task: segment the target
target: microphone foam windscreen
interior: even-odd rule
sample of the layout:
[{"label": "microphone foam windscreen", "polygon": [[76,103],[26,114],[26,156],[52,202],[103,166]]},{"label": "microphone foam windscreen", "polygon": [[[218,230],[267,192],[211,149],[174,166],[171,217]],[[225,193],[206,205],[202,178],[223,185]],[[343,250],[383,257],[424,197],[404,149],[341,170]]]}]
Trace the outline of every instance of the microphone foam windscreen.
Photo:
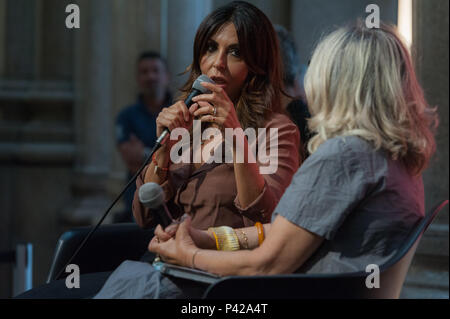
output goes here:
[{"label": "microphone foam windscreen", "polygon": [[205,75],[200,75],[195,81],[193,84],[193,89],[195,89],[203,93],[204,94],[209,92],[209,90],[205,88],[201,85],[201,82],[208,82],[214,84],[215,84],[215,82]]},{"label": "microphone foam windscreen", "polygon": [[164,192],[162,188],[159,184],[154,183],[150,182],[152,183],[147,183],[143,185],[139,188],[139,199],[142,204],[147,207],[151,209],[154,209],[164,204],[165,198]]}]

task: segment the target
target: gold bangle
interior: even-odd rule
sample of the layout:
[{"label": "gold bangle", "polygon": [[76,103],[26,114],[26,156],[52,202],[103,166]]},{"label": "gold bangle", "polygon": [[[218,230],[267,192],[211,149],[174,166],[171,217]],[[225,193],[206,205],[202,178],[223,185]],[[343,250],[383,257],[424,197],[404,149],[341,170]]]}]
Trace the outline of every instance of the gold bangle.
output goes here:
[{"label": "gold bangle", "polygon": [[225,226],[220,226],[222,227],[211,228],[207,230],[213,231],[212,232],[216,241],[216,246],[217,250],[228,251],[232,251],[241,249],[240,248],[239,241],[237,236],[235,232],[231,227]]},{"label": "gold bangle", "polygon": [[211,232],[212,232],[212,233],[214,237],[216,246],[216,250],[220,250],[220,248],[218,238],[215,232],[213,227],[211,227],[207,230]]},{"label": "gold bangle", "polygon": [[260,222],[256,222],[255,225],[256,229],[257,227],[258,237],[258,244],[260,247],[265,238],[264,237],[264,231],[263,226]]}]

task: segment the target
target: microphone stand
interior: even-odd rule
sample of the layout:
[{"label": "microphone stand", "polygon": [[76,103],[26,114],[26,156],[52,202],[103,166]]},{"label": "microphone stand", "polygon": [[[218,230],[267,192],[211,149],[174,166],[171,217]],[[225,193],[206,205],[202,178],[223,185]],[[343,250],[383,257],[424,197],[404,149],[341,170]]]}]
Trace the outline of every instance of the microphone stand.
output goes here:
[{"label": "microphone stand", "polygon": [[169,131],[166,129],[157,140],[149,155],[142,166],[138,171],[131,179],[127,184],[122,191],[112,203],[106,211],[99,221],[95,226],[86,236],[74,253],[69,259],[65,265],[60,271],[55,278],[56,281],[62,274],[66,268],[72,261],[90,238],[95,231],[97,230],[104,220],[109,213],[112,208],[118,201],[129,187],[133,183],[135,183],[136,179],[151,160],[154,154],[167,140]]}]

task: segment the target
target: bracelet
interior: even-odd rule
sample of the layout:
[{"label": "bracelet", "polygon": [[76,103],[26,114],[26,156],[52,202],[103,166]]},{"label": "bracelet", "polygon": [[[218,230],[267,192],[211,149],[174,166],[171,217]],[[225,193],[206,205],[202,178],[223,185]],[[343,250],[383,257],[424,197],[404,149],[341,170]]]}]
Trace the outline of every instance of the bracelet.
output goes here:
[{"label": "bracelet", "polygon": [[214,228],[209,228],[208,231],[211,231],[215,239],[216,246],[216,250],[220,250],[220,248],[218,238],[215,232],[214,233]]},{"label": "bracelet", "polygon": [[201,249],[197,249],[194,253],[192,257],[192,267],[193,269],[197,268],[195,266],[195,258],[197,254],[200,250]]},{"label": "bracelet", "polygon": [[159,167],[157,162],[156,159],[156,154],[153,154],[152,160],[155,166],[154,173],[156,174],[158,169],[162,170],[163,171],[167,172],[169,169],[168,167],[166,168]]},{"label": "bracelet", "polygon": [[239,230],[242,234],[243,239],[245,244],[243,244],[243,248],[245,249],[249,249],[248,238],[244,231],[243,230]]},{"label": "bracelet", "polygon": [[256,222],[255,225],[256,229],[257,227],[258,237],[258,243],[260,247],[265,238],[264,237],[264,231],[263,226],[260,222]]},{"label": "bracelet", "polygon": [[214,237],[216,241],[216,246],[217,250],[228,251],[240,250],[239,240],[235,232],[231,227],[225,226],[220,226],[222,227],[210,228],[209,227],[208,231],[212,231]]}]

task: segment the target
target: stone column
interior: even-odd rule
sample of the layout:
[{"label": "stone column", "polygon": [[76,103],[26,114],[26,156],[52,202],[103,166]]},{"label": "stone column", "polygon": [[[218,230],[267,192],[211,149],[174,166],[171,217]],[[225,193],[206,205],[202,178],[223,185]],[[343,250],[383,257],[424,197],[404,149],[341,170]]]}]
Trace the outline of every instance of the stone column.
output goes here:
[{"label": "stone column", "polygon": [[[440,123],[436,134],[437,150],[428,168],[423,175],[425,190],[426,208],[428,212],[438,201],[449,198],[449,95],[448,91],[449,79],[449,2],[445,0],[425,1],[413,0],[413,42],[412,49],[420,82],[424,90],[427,101],[431,106],[437,107]],[[430,226],[422,238],[417,250],[408,274],[402,294],[406,298],[449,298],[449,291],[448,275],[449,267],[449,210],[447,206]]]},{"label": "stone column", "polygon": [[[115,144],[115,129],[114,125],[117,114],[125,107],[135,102],[137,97],[138,91],[136,80],[136,59],[141,52],[151,50],[162,53],[160,47],[161,29],[161,25],[163,18],[161,14],[161,0],[135,0],[131,5],[129,1],[121,0],[114,0],[112,10],[113,21],[112,32],[114,36],[112,40],[112,58],[114,62],[112,64],[112,100],[110,118],[111,127],[110,128],[112,144],[111,143],[110,156],[112,161],[108,184],[108,192],[114,197],[118,195],[128,181],[126,179],[127,175],[126,168]],[[122,210],[122,202],[118,202],[116,210]]]},{"label": "stone column", "polygon": [[193,45],[195,34],[199,25],[206,15],[212,11],[212,0],[193,0],[188,3],[183,0],[170,0],[168,8],[168,41],[167,45],[168,51],[167,56],[172,75],[171,88],[175,95],[178,93],[178,89],[184,84],[187,79],[187,74],[183,76],[178,76],[178,74],[184,72],[186,68],[191,64],[192,60]]},{"label": "stone column", "polygon": [[[74,2],[71,0],[46,0],[41,2],[41,29],[38,43],[40,43],[39,63],[39,67],[41,71],[38,78],[41,80],[63,82],[73,82],[74,60],[74,35],[80,30],[65,28],[65,21],[68,14],[65,11],[67,4]],[[83,8],[80,8],[82,14],[84,13]]]},{"label": "stone column", "polygon": [[[428,169],[424,175],[424,179],[426,195],[426,205],[428,209],[438,201],[449,197],[449,167],[448,163],[449,155],[449,95],[448,91],[449,79],[449,51],[448,47],[449,35],[448,29],[449,25],[449,2],[444,0],[435,1],[414,1],[413,32],[413,45],[415,49],[415,57],[419,79],[425,92],[426,99],[430,105],[437,107],[440,122],[436,137],[437,151]],[[448,223],[449,217],[447,212],[437,218]]]},{"label": "stone column", "polygon": [[[145,1],[139,0],[130,5],[129,1],[121,0],[114,0],[112,3],[112,14],[113,22],[111,31],[114,36],[112,40],[112,60],[115,62],[111,65],[112,73],[112,94],[111,109],[109,115],[110,126],[108,128],[108,136],[111,140],[110,156],[112,165],[109,174],[108,190],[111,196],[118,195],[126,183],[126,168],[117,150],[115,142],[115,131],[114,124],[115,118],[122,108],[131,104],[135,101],[137,91],[135,67],[135,60],[139,50],[137,43],[144,30],[139,30],[138,25],[142,22],[141,15],[145,5]],[[118,210],[123,209],[122,204],[122,200],[116,204]]]},{"label": "stone column", "polygon": [[[136,81],[136,58],[142,51],[149,50],[160,51],[161,0],[137,0],[131,5],[129,1],[119,0],[84,1],[79,1],[81,16],[81,29],[76,31],[75,46],[75,77],[77,97],[75,109],[75,123],[78,154],[76,164],[74,184],[74,193],[77,198],[74,205],[64,212],[65,219],[71,221],[70,216],[77,216],[72,222],[87,220],[89,216],[94,216],[92,222],[98,218],[109,205],[125,186],[126,170],[115,144],[115,118],[122,108],[135,102],[138,91]],[[115,212],[124,209],[120,200],[108,217],[112,217]]]},{"label": "stone column", "polygon": [[111,132],[112,76],[112,3],[108,0],[100,0],[92,1],[78,0],[81,14],[81,29],[74,29],[75,35],[75,95],[74,120],[76,147],[76,160],[73,184],[73,191],[75,198],[74,204],[63,211],[63,219],[72,223],[89,223],[96,222],[105,209],[109,206],[111,200],[108,196],[106,191],[107,179],[111,169],[111,150],[113,146],[113,139]]},{"label": "stone column", "polygon": [[[436,133],[437,150],[423,176],[424,180],[427,210],[431,209],[438,201],[449,198],[449,146],[449,94],[448,90],[449,80],[449,51],[448,47],[449,37],[449,2],[442,0],[437,1],[413,1],[413,48],[419,79],[424,90],[427,101],[431,106],[437,107],[438,114],[440,123]],[[448,242],[449,224],[448,207],[438,216],[436,221],[430,229],[436,242],[428,247],[434,251],[442,251],[447,257],[448,263]]]},{"label": "stone column", "polygon": [[146,50],[152,50],[160,52],[163,56],[167,56],[167,49],[162,49],[162,44],[164,41],[163,36],[167,36],[164,26],[167,22],[167,10],[169,1],[165,0],[138,0],[133,6],[137,18],[135,22],[137,38],[136,46],[139,54],[140,52]]},{"label": "stone column", "polygon": [[0,77],[1,79],[4,75],[5,67],[5,58],[6,44],[5,40],[6,34],[6,7],[7,1],[5,0],[0,0]]},{"label": "stone column", "polygon": [[23,0],[9,1],[5,4],[6,9],[3,14],[6,15],[6,22],[7,26],[4,30],[6,30],[5,41],[5,49],[4,54],[8,62],[4,64],[5,69],[4,75],[13,79],[26,80],[32,80],[34,77],[35,66],[36,40],[34,31],[37,19],[36,14],[37,2],[32,2]]}]

